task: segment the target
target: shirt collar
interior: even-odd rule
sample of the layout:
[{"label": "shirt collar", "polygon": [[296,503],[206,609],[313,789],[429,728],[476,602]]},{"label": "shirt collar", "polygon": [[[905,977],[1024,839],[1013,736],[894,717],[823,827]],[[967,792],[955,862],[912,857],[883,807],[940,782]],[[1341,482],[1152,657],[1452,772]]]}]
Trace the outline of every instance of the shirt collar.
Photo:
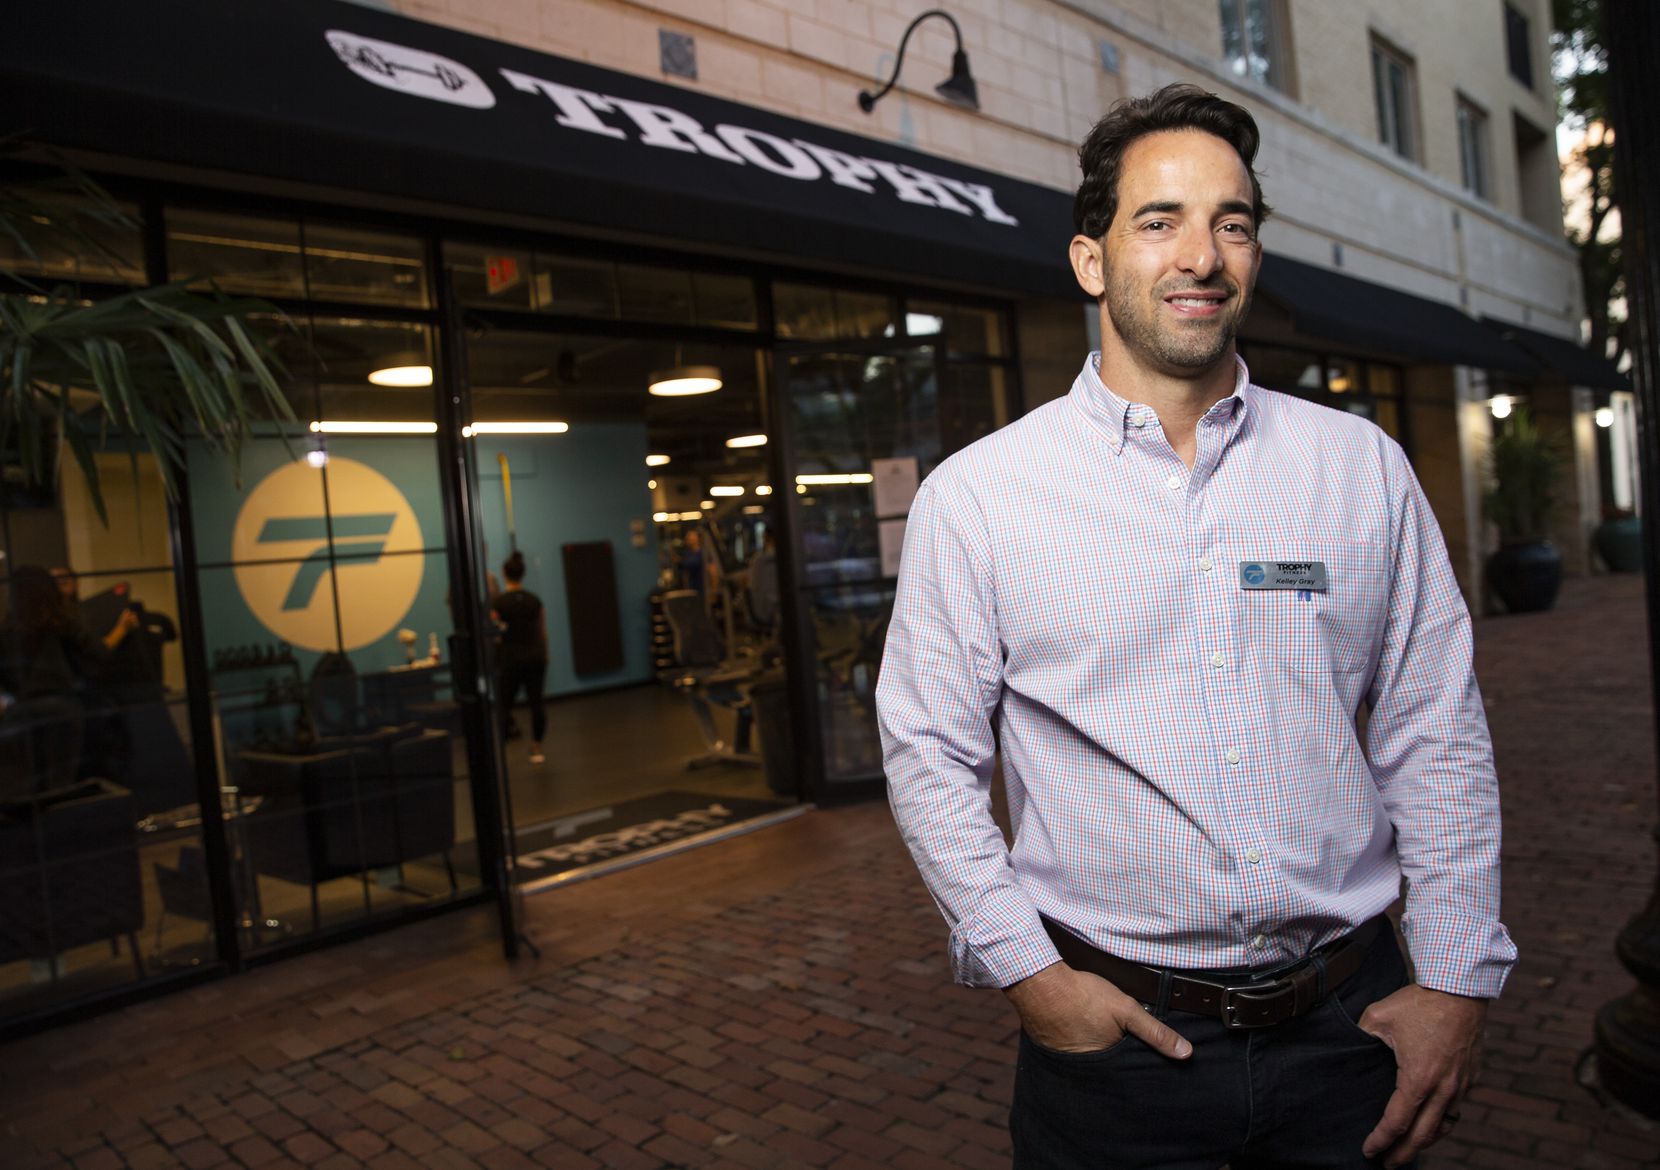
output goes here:
[{"label": "shirt collar", "polygon": [[[1138,418],[1152,419],[1157,416],[1150,406],[1128,402],[1106,386],[1099,374],[1100,351],[1090,352],[1072,388],[1072,397],[1078,408],[1102,430],[1116,452],[1122,452],[1127,426],[1133,426]],[[1242,425],[1248,415],[1250,399],[1254,390],[1250,382],[1248,369],[1243,359],[1235,354],[1236,374],[1233,393],[1213,405],[1205,417],[1219,423]]]}]

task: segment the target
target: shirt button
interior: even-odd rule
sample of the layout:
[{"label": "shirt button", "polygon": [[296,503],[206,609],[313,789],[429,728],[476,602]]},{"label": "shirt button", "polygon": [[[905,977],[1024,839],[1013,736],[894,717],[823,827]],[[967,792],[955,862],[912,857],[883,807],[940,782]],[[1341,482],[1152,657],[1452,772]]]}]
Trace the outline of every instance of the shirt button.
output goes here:
[{"label": "shirt button", "polygon": [[1258,933],[1252,937],[1250,941],[1252,946],[1257,948],[1261,948],[1265,946],[1267,941],[1265,935]]},{"label": "shirt button", "polygon": [[1226,761],[1231,765],[1237,765],[1241,760],[1241,754],[1236,748],[1229,748],[1225,754]]},{"label": "shirt button", "polygon": [[1131,425],[1139,429],[1144,428],[1147,424],[1147,418],[1144,416],[1134,416],[1131,421]]},{"label": "shirt button", "polygon": [[1183,485],[1182,478],[1178,475],[1172,474],[1167,481],[1167,485],[1170,489],[1175,490],[1180,489]]},{"label": "shirt button", "polygon": [[1224,656],[1221,652],[1215,652],[1212,656],[1210,661],[1213,667],[1220,669],[1224,667],[1226,661]]},{"label": "shirt button", "polygon": [[1207,557],[1203,557],[1198,562],[1199,569],[1204,572],[1210,572],[1213,566],[1212,561]]},{"label": "shirt button", "polygon": [[1261,859],[1261,855],[1259,851],[1253,848],[1246,851],[1245,856],[1248,862],[1255,864],[1259,863]]}]

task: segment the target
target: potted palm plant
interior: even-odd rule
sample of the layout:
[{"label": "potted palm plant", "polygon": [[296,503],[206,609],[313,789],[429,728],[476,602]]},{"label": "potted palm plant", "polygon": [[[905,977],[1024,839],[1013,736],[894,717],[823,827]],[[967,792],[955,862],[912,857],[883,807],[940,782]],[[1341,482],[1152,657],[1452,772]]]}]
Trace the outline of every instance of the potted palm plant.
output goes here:
[{"label": "potted palm plant", "polygon": [[1549,524],[1561,500],[1561,476],[1568,458],[1560,438],[1540,431],[1526,410],[1518,408],[1511,417],[1507,429],[1491,440],[1487,462],[1491,483],[1484,500],[1486,516],[1498,529],[1499,547],[1486,561],[1487,582],[1510,613],[1548,611],[1554,603],[1562,580],[1562,558],[1548,538]]},{"label": "potted palm plant", "polygon": [[[0,273],[0,488],[50,489],[58,478],[60,454],[66,451],[79,466],[100,516],[106,516],[95,453],[112,442],[129,451],[152,453],[170,496],[177,493],[187,437],[235,457],[255,418],[294,418],[276,379],[277,363],[252,320],[282,321],[280,312],[264,301],[230,297],[191,282],[160,284],[90,301],[74,283],[48,284],[15,271]],[[110,252],[106,229],[139,227],[113,198],[90,178],[62,164],[0,185],[0,241],[12,255],[32,262],[51,254],[131,262]],[[16,137],[0,139],[0,156],[19,156],[25,148]]]}]

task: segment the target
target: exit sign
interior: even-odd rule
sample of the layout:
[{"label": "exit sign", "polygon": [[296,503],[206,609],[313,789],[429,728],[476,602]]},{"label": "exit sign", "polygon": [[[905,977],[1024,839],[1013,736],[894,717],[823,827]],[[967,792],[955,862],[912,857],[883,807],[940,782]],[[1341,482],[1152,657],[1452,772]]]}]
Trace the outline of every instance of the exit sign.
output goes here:
[{"label": "exit sign", "polygon": [[521,277],[519,266],[516,258],[511,256],[488,256],[485,258],[487,290],[490,295],[496,295],[520,283]]}]

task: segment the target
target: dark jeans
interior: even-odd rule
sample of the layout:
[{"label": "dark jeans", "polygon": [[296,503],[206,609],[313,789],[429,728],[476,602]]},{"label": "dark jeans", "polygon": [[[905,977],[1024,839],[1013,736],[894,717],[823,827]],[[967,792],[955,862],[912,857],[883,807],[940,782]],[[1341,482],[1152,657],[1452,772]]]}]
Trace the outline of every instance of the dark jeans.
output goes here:
[{"label": "dark jeans", "polygon": [[532,741],[539,744],[543,740],[546,729],[546,716],[543,698],[547,660],[512,661],[506,660],[499,663],[498,698],[504,735],[519,690],[524,690],[532,721]]},{"label": "dark jeans", "polygon": [[1016,1170],[1219,1170],[1359,1169],[1379,1164],[1361,1157],[1362,1142],[1381,1117],[1396,1080],[1393,1051],[1354,1024],[1366,1007],[1405,985],[1406,969],[1392,930],[1379,930],[1361,969],[1304,1017],[1264,1029],[1229,1031],[1219,1019],[1171,1011],[1165,1021],[1194,1045],[1187,1061],[1165,1059],[1133,1036],[1097,1053],[1067,1054],[1043,1048],[1021,1034],[1010,1124]]}]

